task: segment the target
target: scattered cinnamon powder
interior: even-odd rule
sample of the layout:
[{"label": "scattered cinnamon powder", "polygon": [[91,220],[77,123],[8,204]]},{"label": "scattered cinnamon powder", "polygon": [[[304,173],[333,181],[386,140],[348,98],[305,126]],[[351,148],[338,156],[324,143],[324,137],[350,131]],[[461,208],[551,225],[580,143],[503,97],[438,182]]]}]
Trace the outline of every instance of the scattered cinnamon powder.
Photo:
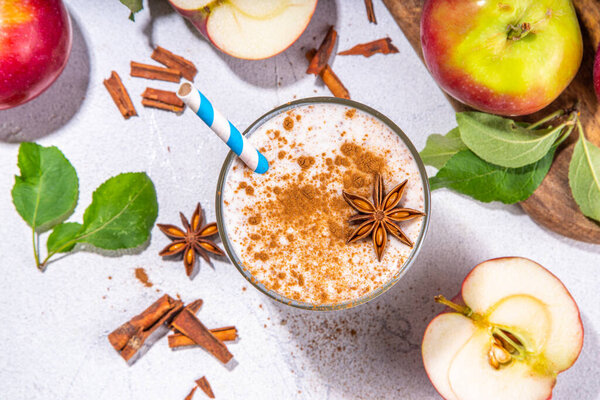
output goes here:
[{"label": "scattered cinnamon powder", "polygon": [[252,186],[246,186],[245,189],[246,194],[250,196],[253,195],[254,195],[254,187]]},{"label": "scattered cinnamon powder", "polygon": [[283,124],[284,129],[289,131],[293,129],[294,125],[294,122],[292,118],[288,116],[288,117],[285,118]]},{"label": "scattered cinnamon powder", "polygon": [[309,168],[315,164],[315,158],[311,156],[302,156],[297,159],[298,166],[299,165],[302,169]]},{"label": "scattered cinnamon powder", "polygon": [[280,152],[279,150],[278,157],[279,159],[283,159],[285,157],[286,153],[285,151],[281,150]]},{"label": "scattered cinnamon powder", "polygon": [[146,287],[152,287],[153,283],[149,281],[149,278],[144,268],[140,267],[139,267],[135,269],[135,277]]},{"label": "scattered cinnamon powder", "polygon": [[251,225],[258,225],[261,221],[261,216],[259,215],[256,215],[249,217],[248,222]]},{"label": "scattered cinnamon powder", "polygon": [[356,109],[351,109],[347,111],[346,110],[345,116],[346,114],[346,117],[351,119],[355,116],[356,112]]}]

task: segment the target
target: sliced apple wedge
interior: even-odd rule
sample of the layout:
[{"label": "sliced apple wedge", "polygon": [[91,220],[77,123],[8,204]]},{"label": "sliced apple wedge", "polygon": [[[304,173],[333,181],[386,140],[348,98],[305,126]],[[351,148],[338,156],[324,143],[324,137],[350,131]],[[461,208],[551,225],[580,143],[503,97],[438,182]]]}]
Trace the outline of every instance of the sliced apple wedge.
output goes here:
[{"label": "sliced apple wedge", "polygon": [[316,7],[317,0],[169,0],[174,9],[180,14],[185,17],[209,40],[218,48],[224,52],[237,58],[250,59],[264,59],[278,54],[294,43],[307,27]]},{"label": "sliced apple wedge", "polygon": [[538,264],[528,259],[512,257],[489,260],[476,266],[463,282],[461,296],[464,305],[447,300],[442,296],[436,297],[436,301],[446,305],[457,312],[444,313],[435,318],[429,325],[423,338],[422,351],[424,366],[433,385],[446,400],[493,400],[514,399],[525,400],[550,399],[558,373],[570,367],[578,357],[583,343],[583,330],[577,305],[565,287],[555,276]]}]

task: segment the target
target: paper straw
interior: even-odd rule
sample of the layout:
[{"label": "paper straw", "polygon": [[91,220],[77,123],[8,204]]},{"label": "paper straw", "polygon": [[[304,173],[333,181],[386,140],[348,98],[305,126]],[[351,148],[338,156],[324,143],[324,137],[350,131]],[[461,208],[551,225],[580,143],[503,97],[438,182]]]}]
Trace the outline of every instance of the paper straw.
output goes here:
[{"label": "paper straw", "polygon": [[186,105],[198,115],[203,122],[210,127],[212,131],[216,133],[245,164],[256,173],[263,174],[268,170],[269,166],[265,157],[241,134],[237,128],[217,110],[215,110],[209,100],[196,88],[191,83],[185,82],[179,88],[177,95]]}]

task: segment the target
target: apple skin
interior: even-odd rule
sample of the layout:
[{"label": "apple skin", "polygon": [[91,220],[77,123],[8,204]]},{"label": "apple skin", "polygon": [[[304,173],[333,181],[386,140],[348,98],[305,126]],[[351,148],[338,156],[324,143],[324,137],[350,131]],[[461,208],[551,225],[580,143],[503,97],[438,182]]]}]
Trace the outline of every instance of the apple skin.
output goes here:
[{"label": "apple skin", "polygon": [[178,6],[173,1],[168,0],[173,9],[179,14],[190,22],[211,44],[222,52],[236,58],[251,60],[257,60],[269,58],[277,55],[288,49],[301,35],[305,31],[308,26],[316,8],[318,1],[315,1],[313,11],[312,9],[311,18],[307,19],[306,24],[295,39],[290,42],[286,47],[281,49],[274,53],[264,57],[253,58],[247,57],[243,57],[233,54],[226,49],[218,45],[216,41],[212,39],[207,27],[208,21],[211,15],[210,5],[203,7],[199,7],[196,9],[184,9]]},{"label": "apple skin", "polygon": [[594,87],[598,98],[600,101],[600,44],[596,53],[594,67],[593,75]]},{"label": "apple skin", "polygon": [[0,110],[18,106],[36,97],[49,87],[58,77],[65,67],[70,53],[72,41],[72,31],[71,24],[67,10],[61,0],[5,0],[0,3],[0,83]]},{"label": "apple skin", "polygon": [[[571,364],[565,368],[561,369],[557,373],[563,372],[571,367],[575,363],[582,351],[584,336],[584,329],[579,310],[577,307],[577,316],[581,329],[581,333],[579,341],[581,345],[576,356]],[[482,263],[474,267],[465,278],[461,286],[461,292],[452,298],[452,302],[459,305],[465,305],[462,295],[465,284],[476,270],[479,265],[484,264]],[[430,327],[435,324],[438,318],[447,313],[454,313],[455,311],[448,307],[447,307],[430,321],[425,331],[422,341],[423,342]],[[529,261],[533,262],[551,276],[555,278],[562,286],[575,305],[577,305],[571,294],[561,281],[550,271],[536,262],[526,259]],[[429,371],[425,370],[434,388],[441,398],[448,400],[438,389],[429,375]],[[485,261],[487,262],[499,260],[508,260],[522,257],[499,257]],[[552,392],[556,383],[556,379],[555,378],[554,383],[550,389],[550,392],[546,400],[552,400]],[[427,361],[424,359],[424,355],[422,352],[422,361],[425,366]]]},{"label": "apple skin", "polygon": [[[581,33],[574,8],[570,0],[528,0],[524,1],[508,0],[426,0],[421,18],[421,38],[424,60],[434,79],[448,94],[471,107],[486,112],[502,115],[513,116],[530,114],[542,109],[556,99],[575,77],[581,63],[583,52]],[[532,25],[531,33],[515,41],[507,39],[508,24],[519,26],[525,22]]]}]

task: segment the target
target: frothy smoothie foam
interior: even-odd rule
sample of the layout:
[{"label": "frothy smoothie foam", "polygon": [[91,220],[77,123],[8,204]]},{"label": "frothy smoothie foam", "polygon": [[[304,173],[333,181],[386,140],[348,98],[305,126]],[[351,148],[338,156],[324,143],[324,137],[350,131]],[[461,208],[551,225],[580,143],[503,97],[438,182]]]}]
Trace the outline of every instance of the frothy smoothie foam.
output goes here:
[{"label": "frothy smoothie foam", "polygon": [[[265,175],[254,174],[237,159],[233,162],[226,176],[223,191],[223,215],[227,236],[233,250],[257,282],[289,299],[316,305],[333,304],[355,300],[368,294],[392,279],[401,271],[407,259],[414,250],[390,236],[382,261],[378,261],[370,237],[357,243],[346,244],[346,239],[356,226],[348,223],[348,218],[356,213],[343,199],[342,190],[370,198],[375,174],[381,174],[387,191],[408,178],[408,184],[399,206],[424,210],[424,190],[417,163],[399,136],[380,120],[362,111],[339,104],[318,103],[299,106],[279,114],[259,126],[248,139],[269,159],[270,169]],[[415,243],[423,227],[423,218],[402,222],[401,229]]]}]

